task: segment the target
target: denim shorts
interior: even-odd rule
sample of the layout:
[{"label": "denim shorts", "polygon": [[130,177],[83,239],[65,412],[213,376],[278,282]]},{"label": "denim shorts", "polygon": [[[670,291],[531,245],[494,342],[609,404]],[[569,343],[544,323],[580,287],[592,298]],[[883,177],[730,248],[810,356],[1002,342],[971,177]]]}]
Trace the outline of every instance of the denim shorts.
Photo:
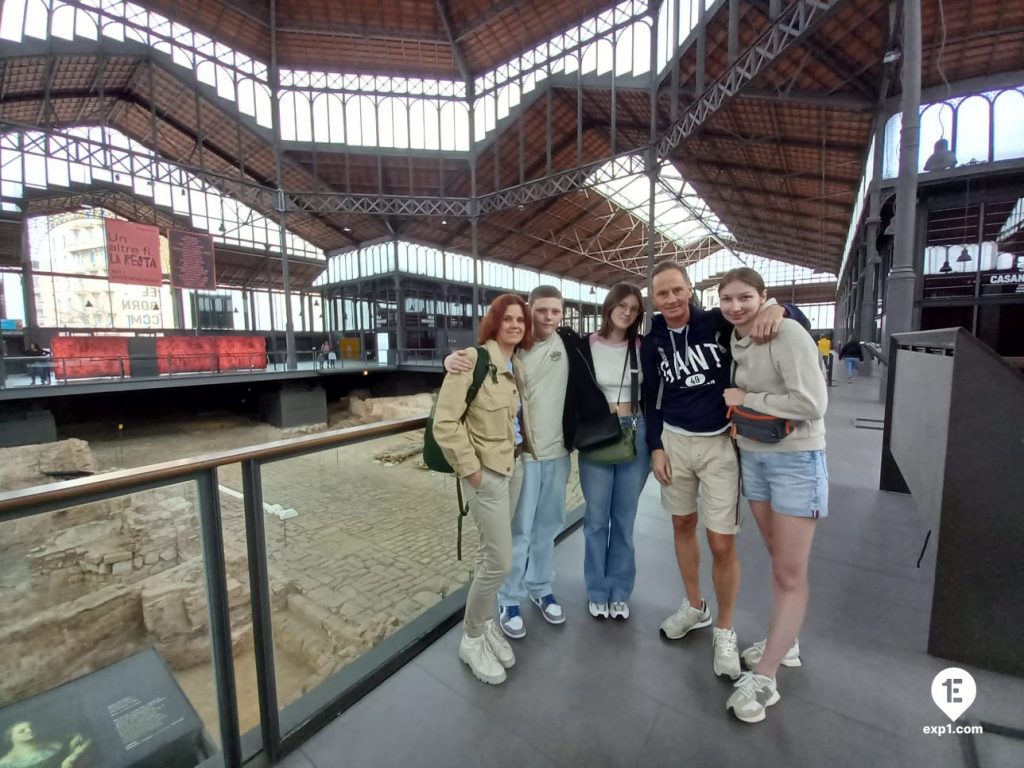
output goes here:
[{"label": "denim shorts", "polygon": [[785,452],[752,451],[741,449],[742,496],[751,501],[770,502],[774,511],[783,514],[814,519],[828,517],[828,472],[824,450]]}]

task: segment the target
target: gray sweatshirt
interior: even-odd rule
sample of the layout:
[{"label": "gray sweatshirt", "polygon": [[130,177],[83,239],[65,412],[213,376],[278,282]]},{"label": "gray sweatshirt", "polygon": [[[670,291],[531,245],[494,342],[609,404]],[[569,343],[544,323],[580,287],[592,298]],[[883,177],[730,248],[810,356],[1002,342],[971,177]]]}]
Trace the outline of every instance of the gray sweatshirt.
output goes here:
[{"label": "gray sweatshirt", "polygon": [[760,412],[793,420],[795,431],[778,443],[772,444],[737,438],[740,449],[756,451],[793,452],[825,449],[824,415],[827,405],[827,388],[820,369],[818,349],[808,332],[795,320],[783,319],[777,338],[766,344],[754,344],[750,335],[738,339],[734,331],[731,338],[731,350],[735,365],[734,385],[747,391],[742,405]]}]

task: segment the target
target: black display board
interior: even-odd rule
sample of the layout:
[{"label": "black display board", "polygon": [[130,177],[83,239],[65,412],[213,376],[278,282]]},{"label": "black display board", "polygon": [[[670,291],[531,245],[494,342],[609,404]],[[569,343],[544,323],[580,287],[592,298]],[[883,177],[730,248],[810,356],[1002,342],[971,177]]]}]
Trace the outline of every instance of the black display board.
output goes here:
[{"label": "black display board", "polygon": [[204,734],[201,720],[157,652],[150,649],[66,684],[0,709],[0,768],[193,768],[214,752]]}]

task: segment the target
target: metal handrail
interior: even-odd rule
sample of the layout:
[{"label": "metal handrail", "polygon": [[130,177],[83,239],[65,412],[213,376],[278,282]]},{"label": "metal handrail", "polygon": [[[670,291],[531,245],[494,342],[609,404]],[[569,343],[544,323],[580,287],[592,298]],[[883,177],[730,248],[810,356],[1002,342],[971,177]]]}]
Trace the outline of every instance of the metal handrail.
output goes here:
[{"label": "metal handrail", "polygon": [[426,425],[426,416],[388,421],[281,440],[246,448],[211,453],[189,458],[69,480],[41,486],[0,493],[0,521],[73,504],[84,503],[97,496],[130,491],[143,487],[172,482],[223,466],[250,461],[263,462],[288,458],[320,450],[421,428]]}]

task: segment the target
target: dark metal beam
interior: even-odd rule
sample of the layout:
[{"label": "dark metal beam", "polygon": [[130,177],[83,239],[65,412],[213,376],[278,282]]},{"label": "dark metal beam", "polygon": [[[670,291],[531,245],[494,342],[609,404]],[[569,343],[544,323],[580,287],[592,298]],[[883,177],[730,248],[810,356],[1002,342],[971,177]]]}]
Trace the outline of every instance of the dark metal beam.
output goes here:
[{"label": "dark metal beam", "polygon": [[808,91],[786,91],[782,92],[774,91],[750,90],[738,95],[742,99],[762,100],[778,102],[784,104],[793,104],[825,107],[832,110],[837,110],[859,112],[872,112],[875,108],[877,100],[824,92]]},{"label": "dark metal beam", "polygon": [[[697,140],[717,141],[744,144],[766,144],[796,149],[809,149],[820,151],[821,142],[791,138],[780,134],[768,135],[754,135],[746,136],[721,131],[701,130],[693,138]],[[866,150],[866,144],[838,142],[828,144],[829,150],[856,154],[859,158]]]},{"label": "dark metal beam", "polygon": [[[696,164],[699,169],[708,168],[716,170],[744,172],[775,179],[821,182],[821,174],[804,172],[786,172],[778,169],[708,158],[694,154],[688,154],[681,156],[677,155],[674,159],[684,164],[691,163]],[[839,187],[854,193],[859,182],[861,169],[857,167],[857,178],[844,179],[826,178],[825,183],[830,186]],[[777,190],[764,190],[770,193],[777,194]],[[709,179],[716,183],[723,180],[717,179]]]},{"label": "dark metal beam", "polygon": [[434,0],[437,10],[452,50],[452,55],[458,67],[466,86],[468,96],[472,99],[474,90],[472,73],[467,60],[456,38],[448,6],[447,0]]}]

